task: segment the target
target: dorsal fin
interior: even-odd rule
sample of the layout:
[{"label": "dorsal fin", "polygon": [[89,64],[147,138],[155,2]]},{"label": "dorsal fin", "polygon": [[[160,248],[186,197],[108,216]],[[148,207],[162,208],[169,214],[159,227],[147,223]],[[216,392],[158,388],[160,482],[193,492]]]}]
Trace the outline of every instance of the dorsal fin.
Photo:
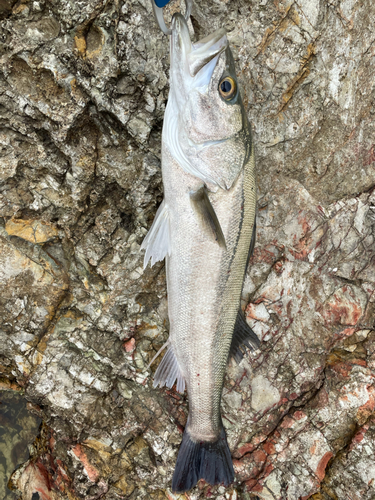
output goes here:
[{"label": "dorsal fin", "polygon": [[260,342],[257,336],[251,328],[247,323],[244,318],[241,310],[238,310],[237,316],[233,334],[231,346],[229,356],[234,358],[238,364],[244,357],[243,349],[246,345],[251,351],[258,349]]},{"label": "dorsal fin", "polygon": [[226,244],[224,235],[221,228],[219,221],[210,201],[205,187],[204,186],[195,192],[191,192],[190,195],[191,202],[194,208],[201,220],[204,227],[212,236],[218,243],[220,247],[226,248]]}]

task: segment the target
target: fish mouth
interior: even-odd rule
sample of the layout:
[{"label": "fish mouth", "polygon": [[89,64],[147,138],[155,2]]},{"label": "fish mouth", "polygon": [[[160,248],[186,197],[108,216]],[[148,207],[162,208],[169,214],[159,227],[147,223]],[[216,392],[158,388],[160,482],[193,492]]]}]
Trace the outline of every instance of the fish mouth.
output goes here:
[{"label": "fish mouth", "polygon": [[[185,69],[188,69],[189,74],[193,78],[204,68],[228,47],[228,41],[226,35],[226,30],[222,28],[217,30],[206,37],[195,43],[191,42],[189,31],[185,18],[179,13],[175,13],[172,18],[171,53],[172,61],[177,57],[182,57],[185,61]],[[214,64],[211,72],[211,76],[215,65]]]}]

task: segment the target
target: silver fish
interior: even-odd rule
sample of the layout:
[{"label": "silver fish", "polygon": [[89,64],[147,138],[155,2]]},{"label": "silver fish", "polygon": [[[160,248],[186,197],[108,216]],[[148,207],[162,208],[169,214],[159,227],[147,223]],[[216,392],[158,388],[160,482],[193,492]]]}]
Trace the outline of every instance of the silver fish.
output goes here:
[{"label": "silver fish", "polygon": [[254,153],[250,126],[241,99],[236,78],[233,59],[224,28],[195,43],[191,43],[187,23],[181,14],[174,14],[172,21],[171,49],[170,92],[163,125],[162,166],[164,198],[151,228],[142,245],[146,250],[144,265],[151,259],[151,265],[166,257],[166,265],[170,330],[166,353],[155,374],[154,387],[172,387],[177,379],[177,391],[183,392],[186,384],[189,401],[189,414],[172,481],[172,491],[181,492],[191,489],[201,477],[211,484],[230,484],[234,478],[233,465],[220,414],[220,406],[224,377],[229,355],[241,360],[243,344],[256,349],[260,342],[245,321],[240,311],[240,299],[245,270],[255,241],[255,219],[256,195]]}]

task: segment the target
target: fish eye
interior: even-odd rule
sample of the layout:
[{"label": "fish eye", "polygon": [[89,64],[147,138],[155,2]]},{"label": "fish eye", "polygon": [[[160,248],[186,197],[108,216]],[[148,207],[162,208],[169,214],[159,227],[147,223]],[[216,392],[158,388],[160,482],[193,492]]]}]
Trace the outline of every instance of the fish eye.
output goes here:
[{"label": "fish eye", "polygon": [[227,76],[221,80],[219,84],[219,92],[222,97],[226,100],[230,100],[231,99],[235,96],[236,92],[236,83],[234,79],[229,76]]}]

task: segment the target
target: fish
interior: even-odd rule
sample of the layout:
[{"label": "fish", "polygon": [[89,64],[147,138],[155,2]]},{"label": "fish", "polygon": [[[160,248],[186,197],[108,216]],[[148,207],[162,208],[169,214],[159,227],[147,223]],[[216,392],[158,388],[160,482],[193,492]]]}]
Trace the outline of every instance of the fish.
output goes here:
[{"label": "fish", "polygon": [[172,479],[172,490],[178,493],[191,490],[201,478],[212,485],[221,484],[227,486],[234,481],[233,464],[220,412],[221,398],[228,359],[232,357],[239,363],[244,355],[244,348],[257,349],[260,342],[244,318],[240,305],[244,277],[255,242],[256,189],[254,149],[251,128],[241,97],[234,64],[225,29],[220,29],[192,44],[187,23],[182,14],[174,13],[171,24],[170,49],[170,89],[162,129],[162,171],[164,198],[141,248],[145,250],[144,266],[166,259],[168,310],[170,328],[168,342],[162,347],[167,349],[154,375],[154,387],[171,387],[176,383],[176,391],[183,392],[187,387],[189,412]]}]

